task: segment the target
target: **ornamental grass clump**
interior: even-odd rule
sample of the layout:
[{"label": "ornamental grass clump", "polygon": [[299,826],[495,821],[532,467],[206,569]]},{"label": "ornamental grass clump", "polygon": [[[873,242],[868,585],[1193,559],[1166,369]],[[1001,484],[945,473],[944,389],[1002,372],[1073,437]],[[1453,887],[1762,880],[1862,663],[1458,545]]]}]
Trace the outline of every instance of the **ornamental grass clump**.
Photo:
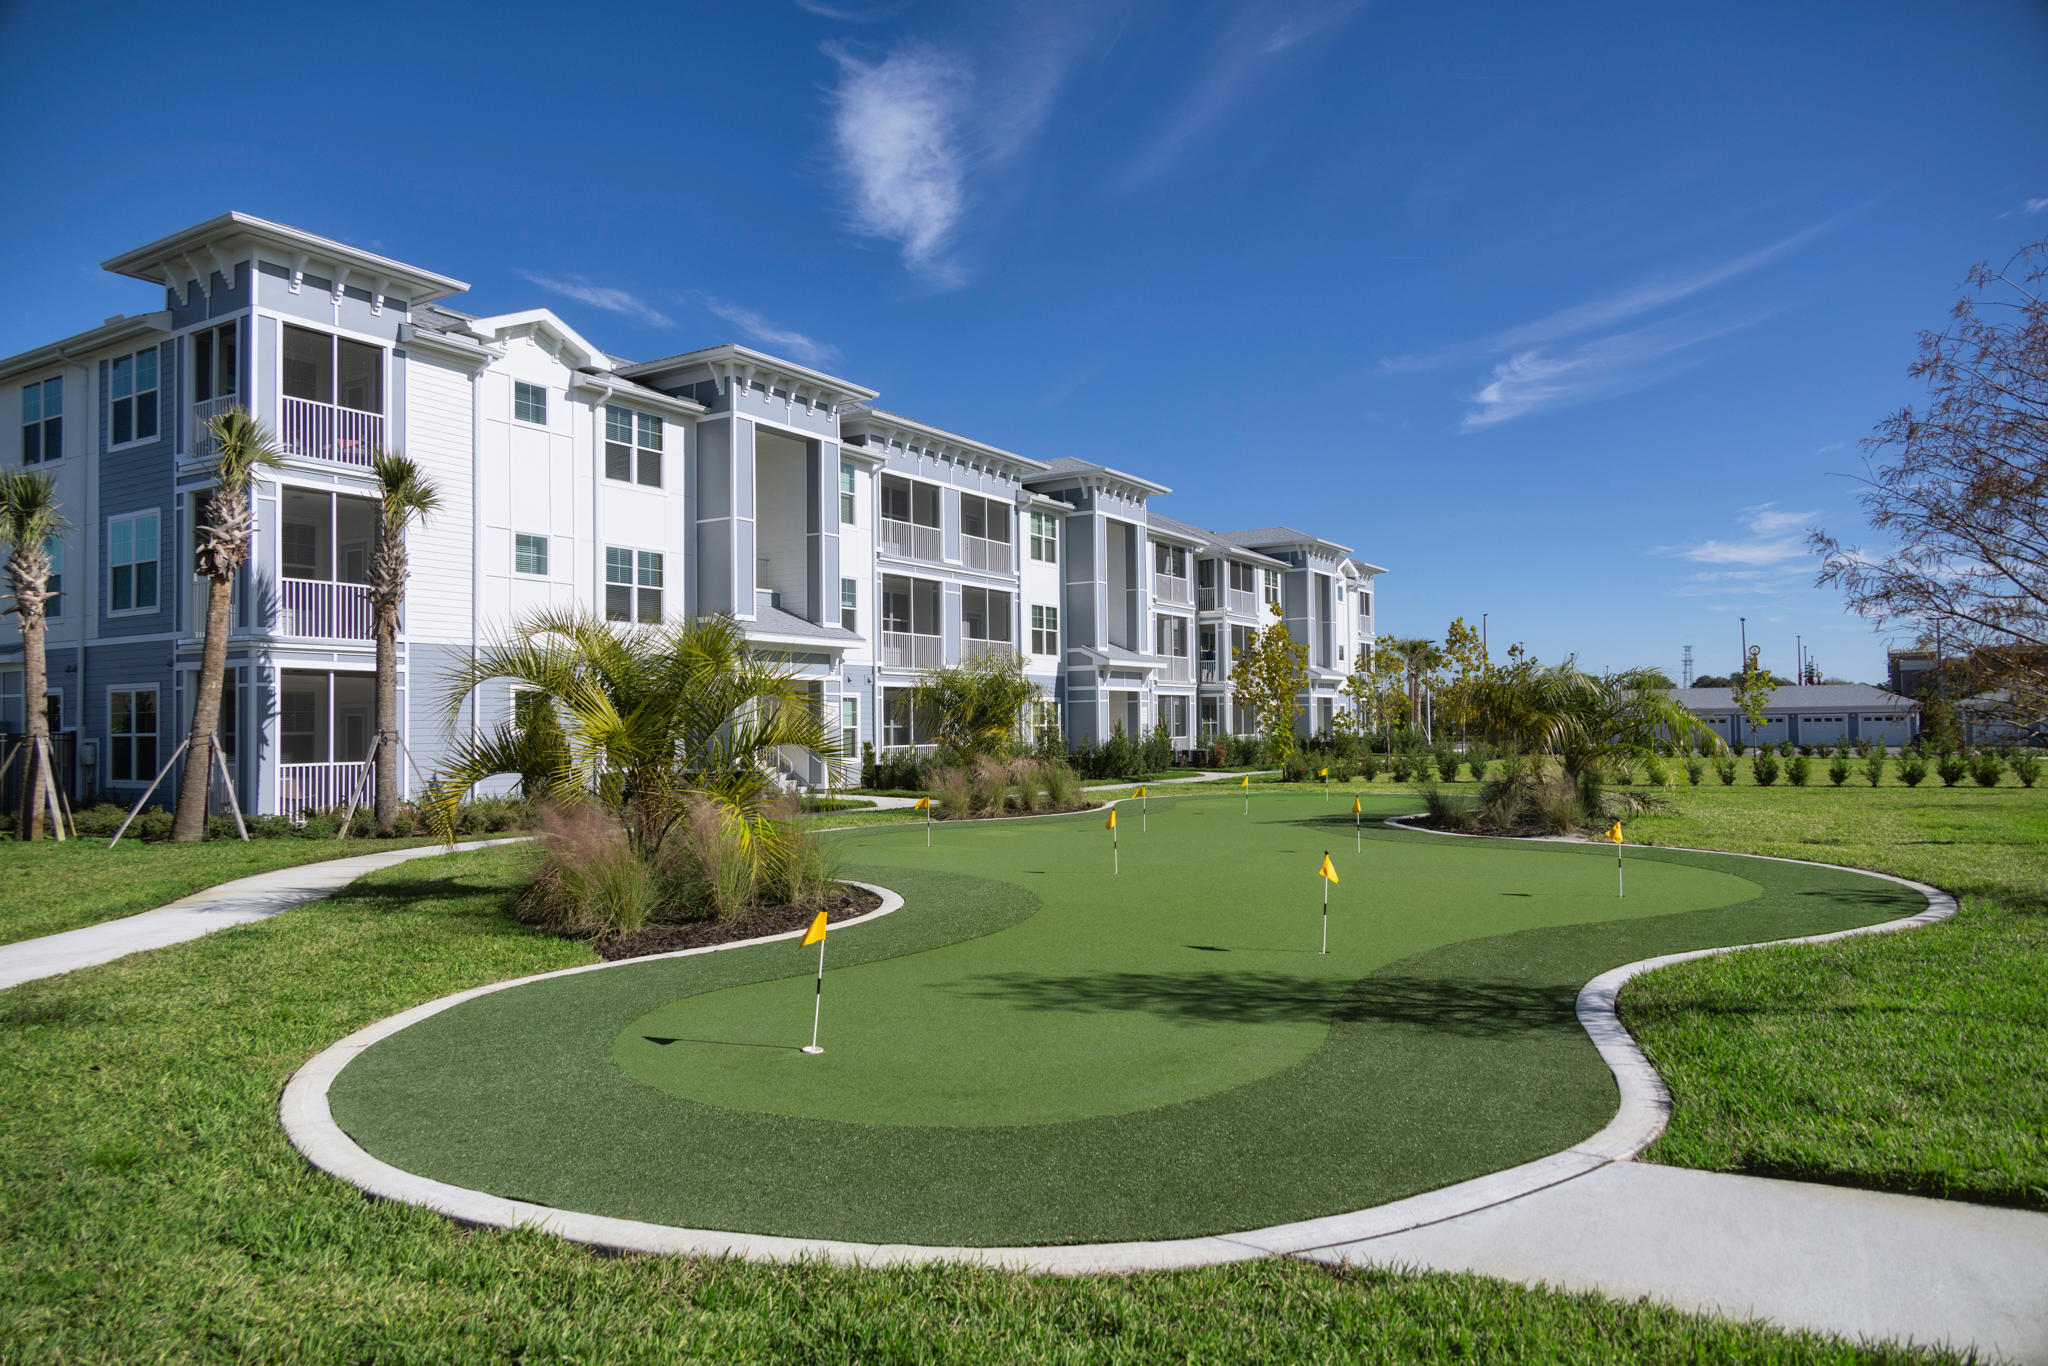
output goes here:
[{"label": "ornamental grass clump", "polygon": [[1424,778],[1418,785],[1417,790],[1424,800],[1429,823],[1439,828],[1462,830],[1471,828],[1474,823],[1471,803],[1461,796],[1444,792],[1435,780]]}]

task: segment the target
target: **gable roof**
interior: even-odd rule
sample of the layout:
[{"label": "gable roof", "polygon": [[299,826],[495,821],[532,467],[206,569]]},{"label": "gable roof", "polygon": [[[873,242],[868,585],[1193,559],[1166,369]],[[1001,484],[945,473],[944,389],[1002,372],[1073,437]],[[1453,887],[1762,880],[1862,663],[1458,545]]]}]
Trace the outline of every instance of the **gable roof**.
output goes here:
[{"label": "gable roof", "polygon": [[[1919,705],[1913,700],[1882,688],[1864,684],[1823,684],[1819,685],[1785,685],[1775,690],[1762,709],[1769,713],[1824,710],[1909,710]],[[1732,688],[1678,688],[1667,690],[1670,695],[1689,710],[1697,712],[1723,712],[1737,710]]]},{"label": "gable roof", "polygon": [[298,270],[321,262],[323,275],[338,267],[349,283],[363,286],[396,285],[409,303],[429,302],[468,290],[468,283],[295,228],[233,210],[102,262],[106,271],[181,290],[188,279],[206,280],[209,271],[231,272],[235,259],[253,247],[266,247]]}]

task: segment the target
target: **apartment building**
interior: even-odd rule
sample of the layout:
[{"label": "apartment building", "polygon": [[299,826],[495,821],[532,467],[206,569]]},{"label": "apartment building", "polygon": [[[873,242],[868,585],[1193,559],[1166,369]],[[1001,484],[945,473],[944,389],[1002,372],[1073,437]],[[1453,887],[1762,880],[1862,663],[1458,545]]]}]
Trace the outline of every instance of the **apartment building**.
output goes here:
[{"label": "apartment building", "polygon": [[[449,668],[534,609],[585,609],[625,623],[725,612],[799,673],[851,752],[920,743],[897,701],[923,670],[995,652],[1016,652],[1047,698],[1036,724],[1058,724],[1073,743],[1165,723],[1180,747],[1251,725],[1229,705],[1229,663],[1274,601],[1311,655],[1299,724],[1323,730],[1343,704],[1337,686],[1372,638],[1373,567],[1336,543],[1281,527],[1216,535],[1158,513],[1165,485],[1071,457],[1031,458],[876,407],[877,391],[738,344],[631,362],[607,353],[546,308],[482,317],[450,306],[465,282],[276,223],[231,212],[111,259],[104,268],[150,287],[161,304],[0,362],[0,418],[22,432],[12,462],[51,473],[72,526],[53,548],[58,575],[49,633],[49,711],[74,795],[139,796],[188,727],[204,622],[205,585],[190,572],[194,525],[209,482],[204,422],[233,404],[246,407],[273,430],[286,461],[258,481],[253,559],[236,587],[221,740],[247,807],[288,814],[344,800],[358,780],[374,729],[367,571],[375,533],[372,452],[402,448],[439,488],[441,506],[409,534],[413,574],[399,641],[401,731],[419,771],[432,772],[452,738],[510,715],[511,694],[450,705]],[[11,622],[0,633],[0,731],[22,727],[20,647]],[[816,762],[790,756],[793,780],[821,781]]]}]

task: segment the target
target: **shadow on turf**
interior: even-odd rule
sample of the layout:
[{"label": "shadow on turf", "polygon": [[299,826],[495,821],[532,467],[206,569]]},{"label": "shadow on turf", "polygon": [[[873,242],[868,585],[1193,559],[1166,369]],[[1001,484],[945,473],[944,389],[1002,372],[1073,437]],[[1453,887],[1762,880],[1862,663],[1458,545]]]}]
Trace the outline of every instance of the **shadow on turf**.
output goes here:
[{"label": "shadow on turf", "polygon": [[1498,1037],[1560,1027],[1575,1028],[1576,989],[1457,977],[1437,978],[1381,977],[1345,986],[1308,982],[1276,972],[1218,970],[1182,973],[1119,972],[1042,978],[1012,973],[979,976],[952,988],[961,994],[1037,1010],[1085,1013],[1144,1012],[1192,1022],[1282,1023],[1308,1021],[1398,1024],[1469,1036]]}]

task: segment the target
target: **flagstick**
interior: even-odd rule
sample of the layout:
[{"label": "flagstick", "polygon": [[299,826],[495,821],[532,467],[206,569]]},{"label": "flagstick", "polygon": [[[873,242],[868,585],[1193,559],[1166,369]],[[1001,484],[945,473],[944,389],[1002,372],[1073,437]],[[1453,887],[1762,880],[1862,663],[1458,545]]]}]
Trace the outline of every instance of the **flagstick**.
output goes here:
[{"label": "flagstick", "polygon": [[804,1047],[801,1051],[807,1054],[821,1054],[824,1050],[818,1045],[819,1023],[821,1015],[825,943],[821,937],[819,944],[819,954],[816,993],[814,1001],[814,1023],[813,1038],[809,1046]]},{"label": "flagstick", "polygon": [[[1322,943],[1320,953],[1327,955],[1328,927],[1328,911],[1329,899],[1328,894],[1329,882],[1327,878],[1322,878],[1323,890],[1323,910]],[[1329,859],[1328,851],[1325,851],[1325,861]]]},{"label": "flagstick", "polygon": [[1140,787],[1139,792],[1141,800],[1141,833],[1147,833],[1149,828],[1149,799],[1145,789]]},{"label": "flagstick", "polygon": [[1113,875],[1120,875],[1120,853],[1116,828],[1112,824],[1113,864]]},{"label": "flagstick", "polygon": [[1617,893],[1618,899],[1625,899],[1625,886],[1623,866],[1623,845],[1617,843]]},{"label": "flagstick", "polygon": [[1355,808],[1354,812],[1355,828],[1355,852],[1362,852],[1362,813]]},{"label": "flagstick", "polygon": [[931,848],[931,828],[932,824],[931,809],[927,804],[926,811],[927,848]]}]

